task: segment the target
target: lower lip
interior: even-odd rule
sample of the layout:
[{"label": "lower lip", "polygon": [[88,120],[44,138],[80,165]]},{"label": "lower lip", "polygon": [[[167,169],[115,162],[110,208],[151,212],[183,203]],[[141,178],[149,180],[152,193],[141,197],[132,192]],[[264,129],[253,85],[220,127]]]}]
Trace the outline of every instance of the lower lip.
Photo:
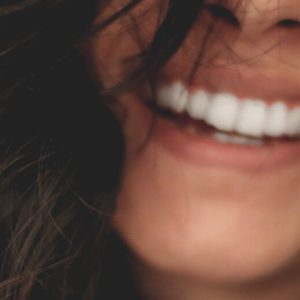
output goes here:
[{"label": "lower lip", "polygon": [[184,160],[195,165],[215,167],[234,168],[246,170],[268,170],[293,164],[298,161],[300,162],[300,141],[289,141],[282,139],[275,140],[258,146],[223,143],[218,141],[206,134],[191,135],[180,127],[175,122],[163,117],[159,116],[154,123],[153,137],[156,143],[164,148],[179,159]]}]

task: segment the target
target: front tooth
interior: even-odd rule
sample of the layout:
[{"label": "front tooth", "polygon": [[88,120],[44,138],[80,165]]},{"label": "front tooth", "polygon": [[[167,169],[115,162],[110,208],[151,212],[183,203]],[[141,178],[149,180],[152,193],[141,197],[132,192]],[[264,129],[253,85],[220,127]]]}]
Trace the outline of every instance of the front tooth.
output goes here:
[{"label": "front tooth", "polygon": [[236,122],[238,112],[239,104],[237,98],[232,95],[228,94],[218,94],[213,97],[205,118],[205,121],[209,124],[221,130],[226,131],[232,131]]},{"label": "front tooth", "polygon": [[273,137],[277,137],[282,136],[285,132],[285,131],[287,124],[288,110],[287,106],[283,103],[281,102],[277,102],[270,107],[269,110],[265,125],[264,130],[265,135]]},{"label": "front tooth", "polygon": [[244,100],[241,104],[236,124],[235,129],[238,133],[247,135],[255,137],[262,137],[267,114],[267,107],[265,103],[261,101],[255,100]]},{"label": "front tooth", "polygon": [[292,109],[288,114],[286,126],[285,131],[286,134],[290,136],[299,135],[300,133],[300,108],[295,108],[297,109]]},{"label": "front tooth", "polygon": [[210,102],[210,96],[207,92],[203,91],[198,91],[190,97],[188,102],[187,105],[186,110],[189,116],[195,119],[203,119],[209,106]]},{"label": "front tooth", "polygon": [[169,86],[165,86],[159,90],[157,100],[160,107],[170,109],[174,112],[177,113],[181,113],[185,110],[188,100],[188,93],[183,84],[179,82],[175,82],[175,83]]}]

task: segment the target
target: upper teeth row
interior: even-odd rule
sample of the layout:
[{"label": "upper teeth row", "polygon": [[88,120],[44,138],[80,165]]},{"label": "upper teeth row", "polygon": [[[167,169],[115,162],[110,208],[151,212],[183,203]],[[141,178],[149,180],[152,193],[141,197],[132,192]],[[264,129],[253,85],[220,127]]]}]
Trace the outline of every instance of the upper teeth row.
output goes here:
[{"label": "upper teeth row", "polygon": [[281,101],[276,102],[269,107],[264,101],[251,99],[240,100],[234,95],[227,93],[221,93],[211,94],[203,90],[199,90],[191,95],[180,82],[176,82],[171,85],[165,86],[158,90],[157,101],[159,106],[170,110],[176,113],[182,113],[186,112],[191,118],[202,120],[220,130],[228,132],[236,132],[240,134],[256,137],[271,136],[269,137],[290,136],[296,136],[300,134],[300,107],[289,109],[285,103]]}]

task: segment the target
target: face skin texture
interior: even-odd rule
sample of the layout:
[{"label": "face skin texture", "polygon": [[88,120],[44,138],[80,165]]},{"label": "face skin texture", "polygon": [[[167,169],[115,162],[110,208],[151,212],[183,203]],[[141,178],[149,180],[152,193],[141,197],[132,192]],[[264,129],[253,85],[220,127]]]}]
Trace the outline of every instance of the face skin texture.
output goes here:
[{"label": "face skin texture", "polygon": [[[137,88],[117,97],[118,105],[111,105],[122,125],[126,142],[125,162],[117,208],[113,219],[114,227],[130,248],[135,258],[133,269],[137,275],[137,281],[146,299],[182,300],[209,299],[279,299],[295,300],[300,298],[300,288],[297,280],[300,267],[300,157],[292,162],[267,169],[261,168],[259,164],[250,170],[206,164],[194,164],[164,149],[151,134],[144,147],[140,148],[148,134],[153,115],[141,102],[144,94]],[[276,81],[276,93],[284,95],[286,86],[282,82],[292,80],[300,85],[300,32],[300,26],[286,27],[279,25],[280,20],[300,18],[300,0],[242,0],[235,12],[236,3],[229,0],[227,6],[240,22],[240,26],[233,26],[221,18],[214,22],[214,28],[203,59],[203,67],[197,70],[193,82],[196,86],[210,80],[221,89],[224,82],[215,82],[213,70],[217,66],[241,74],[241,81],[246,81],[248,75],[253,77],[257,75]],[[132,65],[127,60],[149,44],[156,28],[160,13],[168,1],[145,0],[129,14],[86,42],[85,48],[93,74],[103,87],[108,88],[126,76]],[[163,69],[161,77],[171,82],[178,79],[186,83],[211,18],[206,10],[195,24],[181,48]],[[127,1],[112,0],[103,6],[95,23],[100,22],[123,6]],[[239,96],[264,96],[264,90],[241,90]],[[273,154],[266,152],[266,159]]]}]

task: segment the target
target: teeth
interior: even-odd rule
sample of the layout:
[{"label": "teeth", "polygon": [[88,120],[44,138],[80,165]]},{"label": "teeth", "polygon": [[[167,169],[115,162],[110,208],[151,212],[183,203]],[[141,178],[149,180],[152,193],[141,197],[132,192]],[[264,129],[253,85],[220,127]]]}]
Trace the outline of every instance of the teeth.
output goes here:
[{"label": "teeth", "polygon": [[286,133],[285,132],[285,128],[287,123],[288,117],[288,110],[287,106],[283,103],[281,102],[274,103],[269,109],[268,117],[267,117],[264,129],[265,136],[266,135],[273,137],[277,137],[281,136]]},{"label": "teeth", "polygon": [[300,109],[299,107],[297,108],[292,110],[288,113],[287,124],[285,132],[288,136],[292,136],[296,135],[300,133]]},{"label": "teeth", "polygon": [[203,119],[205,116],[209,107],[210,102],[209,95],[209,94],[203,91],[200,91],[192,95],[188,101],[186,109],[188,113],[192,118],[199,119]]},{"label": "teeth", "polygon": [[235,127],[236,120],[238,116],[239,105],[238,101],[236,101],[235,97],[229,94],[216,94],[212,99],[206,114],[204,118],[207,123],[221,130],[228,131],[232,131]]},{"label": "teeth", "polygon": [[170,86],[166,86],[161,89],[160,90],[158,94],[158,99],[157,99],[159,106],[163,108],[170,109],[174,112],[179,113],[183,113],[186,108],[188,101],[188,97],[189,97],[188,93],[185,88],[180,82],[177,82]]},{"label": "teeth", "polygon": [[[285,103],[279,101],[268,107],[263,101],[252,99],[239,100],[236,96],[227,93],[211,94],[205,91],[200,90],[190,96],[184,86],[179,81],[169,86],[166,86],[159,90],[157,103],[160,107],[168,109],[176,113],[182,113],[186,112],[191,118],[204,121],[219,130],[227,132],[233,132],[251,137],[260,138],[264,136],[275,137],[287,136],[294,137],[300,135],[300,107],[292,109],[288,109]],[[249,140],[244,142],[249,144]]]},{"label": "teeth", "polygon": [[221,132],[217,132],[213,134],[213,138],[214,138],[220,142],[225,143],[239,144],[244,145],[259,146],[263,144],[264,143],[262,139],[252,138],[242,136],[238,135],[231,135]]},{"label": "teeth", "polygon": [[267,115],[267,107],[265,103],[261,101],[255,100],[246,100],[242,102],[241,107],[239,111],[237,120],[235,130],[239,133],[255,137],[259,137],[263,136],[264,132],[264,125]]}]

